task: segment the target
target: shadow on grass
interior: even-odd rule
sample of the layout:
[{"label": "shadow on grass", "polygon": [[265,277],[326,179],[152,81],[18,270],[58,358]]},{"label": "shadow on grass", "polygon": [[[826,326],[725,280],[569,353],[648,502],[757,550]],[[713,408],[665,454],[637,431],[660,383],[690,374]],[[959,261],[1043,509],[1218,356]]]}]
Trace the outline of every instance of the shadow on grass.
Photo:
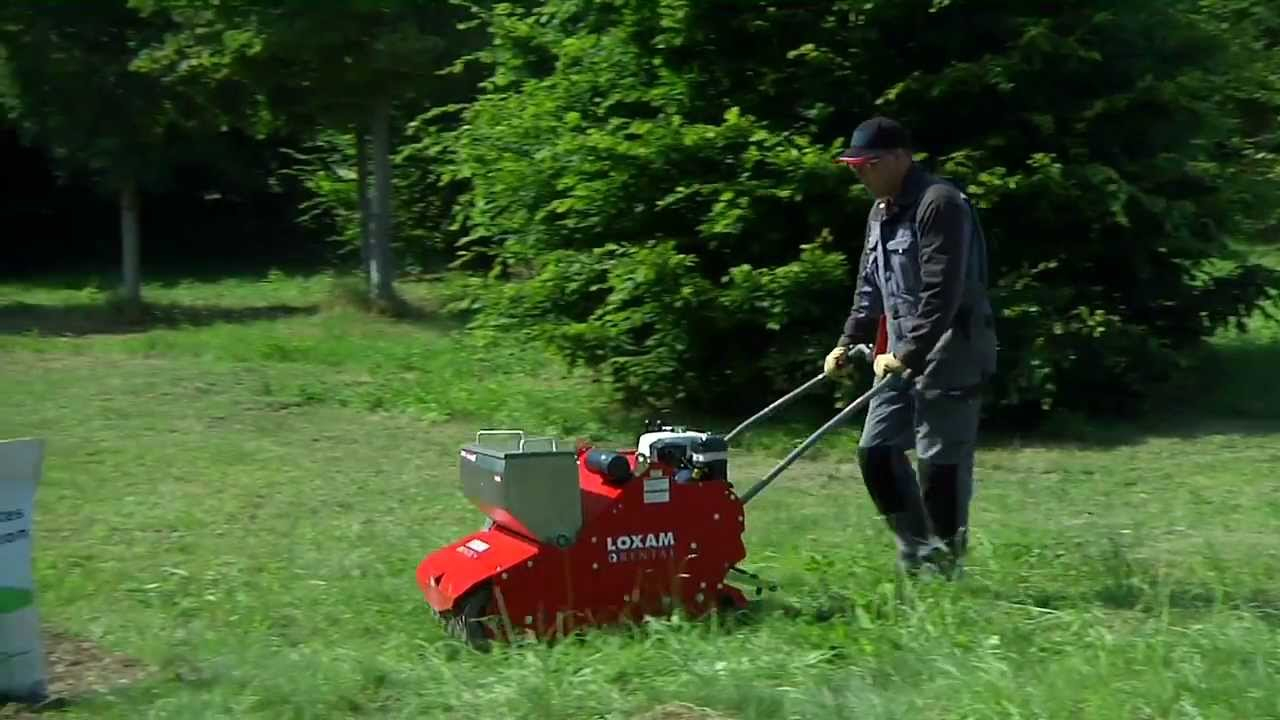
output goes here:
[{"label": "shadow on grass", "polygon": [[1088,582],[1081,583],[1023,586],[1012,584],[991,586],[991,598],[999,602],[1049,613],[1100,608],[1157,616],[1169,611],[1189,613],[1194,615],[1231,612],[1248,614],[1268,624],[1280,626],[1280,592],[1270,586],[1264,576],[1229,577],[1199,574],[1193,577],[1169,573],[1152,561],[1136,558],[1119,542],[1111,540],[1095,552],[1075,559],[1074,564],[1088,567]]},{"label": "shadow on grass", "polygon": [[1113,542],[1105,556],[1098,559],[1104,582],[1093,592],[1096,601],[1108,608],[1157,614],[1167,609],[1200,612],[1227,610],[1250,613],[1269,623],[1280,623],[1280,592],[1248,583],[1242,584],[1238,582],[1215,584],[1192,582],[1164,577],[1158,568],[1130,557],[1123,548]]},{"label": "shadow on grass", "polygon": [[[260,304],[221,304],[214,302],[148,301],[136,306],[118,300],[114,291],[99,283],[97,289],[104,294],[104,299],[57,303],[34,303],[15,301],[0,304],[0,335],[28,335],[72,337],[93,335],[142,333],[159,328],[199,327],[220,323],[245,323],[277,320],[336,310],[352,311],[414,325],[429,326],[446,331],[463,330],[469,319],[465,314],[446,314],[430,292],[407,297],[397,293],[388,301],[372,300],[358,278],[343,276],[333,279],[303,302],[265,302],[269,297],[256,298]],[[38,283],[23,283],[28,286],[67,289],[95,288],[95,284],[77,276],[69,279],[50,278]],[[191,282],[190,278],[150,280],[144,291],[182,286]],[[407,281],[403,284],[416,290],[427,286],[427,281],[417,280],[415,285]]]},{"label": "shadow on grass", "polygon": [[[202,260],[199,265],[148,264],[144,269],[142,284],[144,293],[149,289],[170,289],[192,284],[209,284],[227,281],[265,281],[275,274],[291,277],[309,277],[332,274],[332,266],[320,263],[283,262],[264,265],[254,264],[219,263]],[[29,272],[7,269],[0,270],[0,284],[40,290],[58,290],[79,291],[92,287],[104,293],[116,290],[122,282],[118,266],[74,265],[46,272]]]},{"label": "shadow on grass", "polygon": [[[356,276],[348,275],[335,278],[328,289],[324,305],[326,309],[347,309],[411,324],[429,326],[448,331],[464,331],[473,316],[470,312],[445,312],[441,299],[433,292],[422,293],[423,289],[440,280],[438,276],[405,277],[396,285],[390,299],[375,299],[370,297],[363,280]],[[407,296],[402,292],[408,288],[417,292]]]},{"label": "shadow on grass", "polygon": [[54,305],[19,303],[0,304],[0,335],[28,335],[71,337],[101,334],[125,334],[140,333],[159,328],[196,327],[222,323],[238,323],[272,320],[317,313],[320,307],[312,305],[274,305],[238,307],[168,303],[149,303],[137,309],[129,309],[110,303],[85,303]]},{"label": "shadow on grass", "polygon": [[86,638],[59,631],[44,628],[42,633],[48,696],[38,700],[0,702],[0,718],[22,718],[51,717],[57,711],[80,709],[89,710],[95,702],[114,696],[142,692],[144,688],[155,679],[150,677],[151,669],[137,659],[109,650]]},{"label": "shadow on grass", "polygon": [[1249,416],[1215,412],[1190,412],[1178,414],[1155,415],[1134,419],[1092,419],[1076,416],[1064,416],[1032,432],[1025,432],[1015,428],[997,426],[984,428],[978,450],[1014,449],[1025,446],[1047,449],[1109,450],[1138,445],[1153,439],[1195,440],[1215,436],[1261,437],[1280,433],[1280,417],[1264,414]]},{"label": "shadow on grass", "polygon": [[1194,439],[1217,435],[1255,436],[1280,433],[1280,343],[1260,337],[1246,342],[1236,342],[1208,350],[1200,363],[1200,369],[1185,382],[1165,388],[1158,397],[1152,398],[1146,411],[1139,416],[1120,418],[1090,418],[1081,414],[1062,412],[1051,415],[1045,423],[1030,430],[993,423],[984,423],[983,447],[1014,447],[1025,441],[1040,446],[1058,445],[1091,449],[1108,449],[1138,444],[1153,438]]}]

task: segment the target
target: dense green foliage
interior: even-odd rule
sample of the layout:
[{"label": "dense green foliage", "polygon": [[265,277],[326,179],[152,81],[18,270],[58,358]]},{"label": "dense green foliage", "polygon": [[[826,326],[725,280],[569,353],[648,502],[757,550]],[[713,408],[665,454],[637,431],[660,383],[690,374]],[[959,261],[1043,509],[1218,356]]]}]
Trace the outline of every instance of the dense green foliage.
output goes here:
[{"label": "dense green foliage", "polygon": [[[84,7],[12,2],[2,17],[5,65],[0,98],[26,137],[73,164],[124,176],[164,177],[179,162],[253,162],[220,150],[234,129],[280,148],[294,163],[276,177],[309,192],[296,220],[377,271],[381,288],[389,288],[391,247],[403,270],[449,259],[478,276],[463,305],[512,338],[546,340],[568,359],[599,371],[631,406],[682,404],[702,409],[741,410],[812,374],[836,335],[849,305],[869,197],[831,158],[859,120],[877,112],[898,116],[914,130],[922,163],[965,186],[980,204],[991,245],[1002,355],[991,407],[1013,418],[1052,408],[1122,411],[1187,367],[1204,337],[1275,296],[1277,275],[1229,251],[1226,240],[1275,244],[1280,220],[1280,11],[1260,0],[1084,1],[1065,7],[971,0],[823,0],[807,3],[653,0],[404,3],[399,5],[121,0]],[[241,174],[277,172],[264,164],[242,167]],[[87,97],[103,112],[79,112]]]},{"label": "dense green foliage", "polygon": [[[191,141],[205,131],[197,121],[206,114],[191,96],[173,92],[158,80],[130,71],[136,48],[164,38],[165,25],[140,17],[119,3],[70,4],[16,1],[4,4],[0,12],[0,44],[9,60],[2,109],[27,140],[42,147],[60,162],[60,171],[91,171],[111,190],[130,181],[149,186],[167,180],[177,160],[199,155],[200,144]],[[206,163],[216,160],[216,151],[200,156]]]},{"label": "dense green foliage", "polygon": [[1235,158],[1239,163],[1229,190],[1233,208],[1245,210],[1242,220],[1243,235],[1254,240],[1274,244],[1280,241],[1280,204],[1273,201],[1275,189],[1280,186],[1280,124],[1277,98],[1280,98],[1280,6],[1253,0],[1201,0],[1201,16],[1217,32],[1231,39],[1229,67],[1222,73],[1221,100],[1217,110],[1237,119],[1238,136],[1231,139]]},{"label": "dense green foliage", "polygon": [[[131,0],[144,14],[169,18],[177,28],[163,40],[140,53],[138,67],[179,86],[194,86],[197,93],[248,108],[228,110],[233,122],[262,131],[277,125],[311,128],[321,141],[332,140],[335,132],[349,134],[353,156],[344,164],[355,175],[355,234],[373,299],[383,304],[394,301],[392,239],[394,183],[391,162],[396,133],[391,129],[398,110],[408,104],[411,113],[449,97],[458,81],[444,72],[458,53],[466,50],[479,34],[461,29],[466,10],[460,3],[420,0],[392,4],[364,3],[262,2],[258,0],[234,0],[214,4],[184,0]],[[310,187],[327,201],[328,167],[313,175]]]},{"label": "dense green foliage", "polygon": [[[515,280],[484,301],[489,319],[535,326],[570,358],[603,369],[633,401],[670,400],[670,392],[700,406],[734,396],[749,404],[812,372],[844,320],[869,197],[829,159],[859,119],[882,111],[901,118],[911,127],[930,167],[962,183],[981,204],[992,244],[1003,370],[995,393],[1007,409],[1126,403],[1177,368],[1181,351],[1263,299],[1275,276],[1259,267],[1205,263],[1224,254],[1224,237],[1264,226],[1276,194],[1253,173],[1266,158],[1247,156],[1275,133],[1276,85],[1260,64],[1261,50],[1240,45],[1240,24],[1217,28],[1179,2],[1075,3],[1069,10],[985,2],[762,3],[558,1],[525,11],[503,6],[491,15],[493,73],[459,130],[444,137],[454,175],[466,188],[458,207],[463,258],[491,264],[496,274]],[[1224,94],[1254,114],[1223,112]]]},{"label": "dense green foliage", "polygon": [[[449,262],[453,235],[449,229],[454,189],[443,185],[437,159],[438,150],[430,143],[438,131],[438,126],[414,123],[406,127],[398,141],[398,150],[391,157],[395,206],[395,232],[391,239],[391,247],[401,273],[414,273]],[[357,148],[351,133],[323,131],[313,134],[303,146],[289,151],[294,162],[281,175],[300,185],[308,195],[298,206],[297,222],[316,236],[324,239],[336,265],[348,266],[359,257],[361,249],[361,209],[358,195]]]}]

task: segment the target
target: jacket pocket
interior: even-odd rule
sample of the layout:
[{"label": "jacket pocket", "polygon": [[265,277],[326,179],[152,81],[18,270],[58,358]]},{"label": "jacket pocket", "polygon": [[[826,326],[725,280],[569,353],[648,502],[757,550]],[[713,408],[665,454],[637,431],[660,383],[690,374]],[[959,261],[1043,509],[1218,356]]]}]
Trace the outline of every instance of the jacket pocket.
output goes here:
[{"label": "jacket pocket", "polygon": [[885,254],[892,279],[891,285],[896,297],[889,299],[890,303],[905,304],[914,309],[917,303],[920,286],[920,273],[917,241],[909,226],[898,229],[892,238],[885,243]]}]

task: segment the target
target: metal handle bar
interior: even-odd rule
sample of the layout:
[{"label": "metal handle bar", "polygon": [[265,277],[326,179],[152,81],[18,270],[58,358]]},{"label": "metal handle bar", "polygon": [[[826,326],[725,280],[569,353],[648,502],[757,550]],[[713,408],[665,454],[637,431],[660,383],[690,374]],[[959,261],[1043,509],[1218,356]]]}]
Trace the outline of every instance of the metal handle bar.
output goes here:
[{"label": "metal handle bar", "polygon": [[[750,426],[768,417],[826,379],[825,372],[818,375],[743,422],[725,436],[725,441],[730,442],[736,436]],[[863,344],[850,347],[845,355],[845,359],[858,355],[864,356],[869,362],[873,359],[871,346]]]},{"label": "metal handle bar", "polygon": [[476,445],[482,445],[481,436],[517,436],[519,440],[517,447],[519,452],[524,452],[526,443],[532,441],[549,441],[553,452],[558,450],[558,444],[556,438],[548,436],[528,438],[523,430],[483,430],[476,433]]},{"label": "metal handle bar", "polygon": [[482,436],[518,436],[521,443],[524,441],[525,435],[524,431],[518,430],[483,430],[476,433],[476,444],[482,444],[481,440]]},{"label": "metal handle bar", "polygon": [[[887,376],[844,409],[811,435],[776,466],[760,481],[741,496],[742,504],[746,504],[764,489],[784,470],[807,451],[831,430],[867,404],[877,395],[884,391],[891,383],[893,376]],[[903,382],[909,382],[913,374],[909,369],[901,375]]]},{"label": "metal handle bar", "polygon": [[542,437],[535,437],[522,439],[520,446],[520,451],[525,452],[526,443],[539,441],[548,442],[549,440],[551,451],[556,452],[558,449],[558,444],[556,438],[549,436]]}]

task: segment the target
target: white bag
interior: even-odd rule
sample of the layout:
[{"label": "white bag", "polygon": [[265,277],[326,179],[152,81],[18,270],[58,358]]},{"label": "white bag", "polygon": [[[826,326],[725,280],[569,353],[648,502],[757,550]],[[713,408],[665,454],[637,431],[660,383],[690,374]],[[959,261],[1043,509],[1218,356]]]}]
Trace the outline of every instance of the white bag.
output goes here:
[{"label": "white bag", "polygon": [[45,441],[38,439],[0,440],[0,698],[26,702],[43,700],[47,694],[47,679],[38,612],[34,603],[35,593],[32,564],[32,518],[36,488],[41,475]]}]

